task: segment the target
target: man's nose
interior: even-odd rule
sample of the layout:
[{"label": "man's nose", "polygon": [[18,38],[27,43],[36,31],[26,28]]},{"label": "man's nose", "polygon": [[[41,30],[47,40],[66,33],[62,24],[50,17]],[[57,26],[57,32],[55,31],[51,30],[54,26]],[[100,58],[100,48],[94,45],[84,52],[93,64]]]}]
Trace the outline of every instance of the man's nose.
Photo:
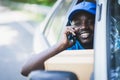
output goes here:
[{"label": "man's nose", "polygon": [[89,27],[85,24],[81,24],[83,25],[78,25],[80,26],[73,28],[77,31],[82,30],[84,29],[87,29]]},{"label": "man's nose", "polygon": [[80,26],[80,29],[85,29],[89,27],[84,23],[83,22]]}]

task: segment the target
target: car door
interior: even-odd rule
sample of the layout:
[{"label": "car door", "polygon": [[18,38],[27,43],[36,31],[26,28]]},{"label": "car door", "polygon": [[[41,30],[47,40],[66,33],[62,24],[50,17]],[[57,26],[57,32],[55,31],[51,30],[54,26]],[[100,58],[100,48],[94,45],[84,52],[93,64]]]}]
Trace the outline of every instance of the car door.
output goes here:
[{"label": "car door", "polygon": [[94,70],[94,80],[107,80],[107,13],[108,15],[107,11],[108,7],[107,9],[107,1],[109,0],[97,0],[97,4],[96,17],[95,30],[94,45],[94,51],[95,55],[94,59],[95,57]]},{"label": "car door", "polygon": [[119,59],[120,55],[120,0],[98,0],[97,3],[98,3],[97,10],[96,24],[95,37],[95,66],[94,71],[95,69],[95,75],[94,73],[95,77],[95,80],[119,80],[120,78],[120,57]]}]

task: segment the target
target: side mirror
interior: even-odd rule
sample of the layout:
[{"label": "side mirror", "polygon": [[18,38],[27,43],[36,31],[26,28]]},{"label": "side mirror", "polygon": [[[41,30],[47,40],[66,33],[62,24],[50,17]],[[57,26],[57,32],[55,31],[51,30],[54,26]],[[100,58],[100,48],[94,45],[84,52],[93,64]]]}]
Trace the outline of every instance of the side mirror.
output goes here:
[{"label": "side mirror", "polygon": [[78,80],[77,76],[72,72],[64,71],[49,71],[39,70],[35,70],[37,71],[33,71],[29,74],[28,78],[30,78],[27,80]]}]

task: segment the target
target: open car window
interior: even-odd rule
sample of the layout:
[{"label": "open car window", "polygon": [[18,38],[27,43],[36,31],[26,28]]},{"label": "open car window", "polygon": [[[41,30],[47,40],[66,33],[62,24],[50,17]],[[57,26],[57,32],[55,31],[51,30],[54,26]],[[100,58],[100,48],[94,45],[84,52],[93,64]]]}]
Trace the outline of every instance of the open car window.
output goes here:
[{"label": "open car window", "polygon": [[47,23],[45,31],[44,29],[44,34],[46,38],[47,39],[50,46],[54,45],[56,43],[58,43],[56,42],[60,39],[63,28],[64,26],[65,28],[64,24],[66,21],[67,20],[66,15],[67,14],[72,3],[76,1],[74,0],[63,0],[59,6],[58,6],[57,10],[53,13],[51,18],[48,23]]}]

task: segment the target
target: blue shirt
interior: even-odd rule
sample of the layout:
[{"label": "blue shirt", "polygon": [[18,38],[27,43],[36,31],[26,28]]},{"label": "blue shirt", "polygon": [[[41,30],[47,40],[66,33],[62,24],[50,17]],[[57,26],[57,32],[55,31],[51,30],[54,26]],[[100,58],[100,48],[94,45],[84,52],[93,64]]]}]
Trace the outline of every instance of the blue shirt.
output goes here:
[{"label": "blue shirt", "polygon": [[75,43],[72,47],[68,48],[66,49],[68,50],[77,50],[84,49],[82,45],[80,44],[78,40],[77,39]]}]

